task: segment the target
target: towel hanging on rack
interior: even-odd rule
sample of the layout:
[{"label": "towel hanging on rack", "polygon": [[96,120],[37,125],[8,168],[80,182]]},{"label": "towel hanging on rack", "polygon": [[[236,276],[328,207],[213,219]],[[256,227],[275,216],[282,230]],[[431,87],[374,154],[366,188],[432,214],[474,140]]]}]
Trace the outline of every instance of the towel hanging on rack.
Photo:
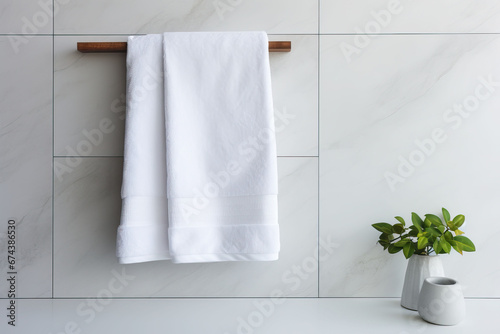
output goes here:
[{"label": "towel hanging on rack", "polygon": [[245,32],[241,33],[175,33],[130,37],[127,59],[127,109],[124,170],[122,193],[123,203],[121,224],[118,230],[117,253],[120,263],[130,263],[169,259],[177,263],[227,261],[268,261],[277,259],[280,246],[277,218],[277,166],[267,36],[264,32]]}]

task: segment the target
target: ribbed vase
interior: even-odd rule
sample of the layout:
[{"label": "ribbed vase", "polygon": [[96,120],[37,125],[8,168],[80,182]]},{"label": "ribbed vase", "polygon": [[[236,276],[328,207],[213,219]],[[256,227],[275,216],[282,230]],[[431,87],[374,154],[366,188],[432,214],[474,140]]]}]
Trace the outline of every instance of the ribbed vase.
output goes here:
[{"label": "ribbed vase", "polygon": [[444,272],[441,260],[438,256],[418,255],[414,255],[408,260],[401,300],[401,306],[411,310],[417,310],[420,290],[425,279],[429,277],[444,277]]}]

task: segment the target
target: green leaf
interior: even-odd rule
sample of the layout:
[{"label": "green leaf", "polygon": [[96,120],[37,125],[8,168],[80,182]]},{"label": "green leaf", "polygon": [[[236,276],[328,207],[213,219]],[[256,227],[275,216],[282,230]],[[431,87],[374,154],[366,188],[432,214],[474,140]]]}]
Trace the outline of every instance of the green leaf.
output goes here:
[{"label": "green leaf", "polygon": [[437,227],[439,226],[443,226],[443,224],[441,220],[438,216],[431,214],[426,214],[425,216],[431,223],[433,225]]},{"label": "green leaf", "polygon": [[398,247],[393,244],[391,244],[390,246],[389,244],[388,250],[390,254],[394,254],[397,253],[402,250],[402,247]]},{"label": "green leaf", "polygon": [[449,213],[447,209],[443,208],[442,207],[442,211],[443,217],[445,221],[446,222],[450,221],[451,218]]},{"label": "green leaf", "polygon": [[405,229],[403,225],[398,223],[399,224],[394,224],[392,227],[394,232],[398,234],[401,234],[405,232]]},{"label": "green leaf", "polygon": [[445,240],[449,242],[451,242],[453,239],[453,235],[450,231],[446,231],[444,234]]},{"label": "green leaf", "polygon": [[373,227],[377,230],[383,233],[390,234],[394,233],[393,232],[392,225],[391,225],[387,223],[381,222],[382,223],[378,223],[372,224],[372,228]]},{"label": "green leaf", "polygon": [[443,251],[447,253],[450,253],[451,249],[451,245],[443,238],[440,239],[440,244]]},{"label": "green leaf", "polygon": [[437,229],[441,232],[439,233],[443,234],[445,230],[446,229],[444,225],[440,225],[442,226],[438,226]]},{"label": "green leaf", "polygon": [[403,218],[399,216],[396,216],[395,219],[397,219],[404,227],[406,224]]},{"label": "green leaf", "polygon": [[379,240],[378,242],[382,247],[383,245],[384,250],[385,250],[389,247],[390,243],[389,241],[383,240]]},{"label": "green leaf", "polygon": [[463,251],[469,252],[473,252],[476,250],[475,247],[475,246],[471,240],[464,236],[456,236],[455,235],[454,240],[460,247]]},{"label": "green leaf", "polygon": [[432,224],[430,220],[426,218],[424,220],[424,226],[426,227],[430,227]]},{"label": "green leaf", "polygon": [[458,243],[453,241],[454,242],[450,242],[450,243],[455,250],[462,255],[463,255],[463,250],[461,246],[462,245]]},{"label": "green leaf", "polygon": [[441,233],[437,228],[433,227],[428,227],[424,230],[432,236],[439,237],[441,236]]},{"label": "green leaf", "polygon": [[393,244],[397,247],[402,247],[406,244],[410,242],[408,239],[402,239],[404,240],[400,240]]},{"label": "green leaf", "polygon": [[416,227],[412,225],[412,226],[409,227],[410,231],[409,230],[408,236],[413,237],[417,237],[418,233],[419,233],[417,227]]},{"label": "green leaf", "polygon": [[434,236],[430,236],[432,237],[428,237],[428,245],[432,247],[433,244],[436,239],[436,237]]},{"label": "green leaf", "polygon": [[450,229],[454,231],[455,230],[457,229],[453,222],[454,221],[449,221],[448,220],[447,225]]},{"label": "green leaf", "polygon": [[403,252],[406,259],[408,259],[413,255],[415,251],[415,247],[413,243],[411,242],[406,244],[403,247]]},{"label": "green leaf", "polygon": [[379,237],[380,240],[389,240],[388,234],[384,233],[381,233]]},{"label": "green leaf", "polygon": [[416,213],[412,212],[412,222],[415,227],[420,231],[424,228],[424,223],[420,217]]},{"label": "green leaf", "polygon": [[440,240],[438,239],[436,239],[433,244],[433,248],[436,254],[439,254],[440,253],[442,249],[441,247]]},{"label": "green leaf", "polygon": [[390,244],[391,244],[389,240],[379,240],[376,242],[382,246],[384,250],[387,249]]},{"label": "green leaf", "polygon": [[419,237],[418,240],[417,248],[420,249],[422,249],[426,247],[428,243],[428,239],[425,237]]},{"label": "green leaf", "polygon": [[458,215],[454,218],[453,219],[453,223],[456,228],[452,230],[455,230],[462,226],[463,222],[464,224],[465,219],[464,215],[460,215],[462,214]]}]

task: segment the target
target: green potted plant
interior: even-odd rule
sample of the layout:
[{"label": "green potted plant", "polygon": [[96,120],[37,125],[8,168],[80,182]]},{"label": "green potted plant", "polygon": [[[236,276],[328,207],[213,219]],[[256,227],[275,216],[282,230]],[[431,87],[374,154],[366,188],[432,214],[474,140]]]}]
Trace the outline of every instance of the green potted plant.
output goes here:
[{"label": "green potted plant", "polygon": [[475,251],[475,246],[472,241],[463,235],[464,233],[459,229],[465,222],[465,216],[460,214],[451,219],[449,211],[442,207],[443,219],[433,214],[426,214],[424,219],[412,211],[411,218],[412,224],[407,224],[402,217],[396,216],[397,223],[391,224],[383,222],[371,224],[377,231],[381,232],[378,243],[391,254],[402,252],[406,259],[410,259],[407,268],[401,302],[402,306],[409,309],[417,310],[418,295],[424,279],[433,276],[444,276],[442,265],[439,257],[430,255],[446,254],[450,253],[452,248],[461,254]]}]

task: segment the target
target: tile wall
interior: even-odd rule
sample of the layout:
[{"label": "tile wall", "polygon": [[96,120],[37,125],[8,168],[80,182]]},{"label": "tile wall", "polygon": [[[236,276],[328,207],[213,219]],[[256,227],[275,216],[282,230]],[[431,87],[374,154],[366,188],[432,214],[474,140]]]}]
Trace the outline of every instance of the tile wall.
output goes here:
[{"label": "tile wall", "polygon": [[[409,219],[410,212],[437,213],[443,205],[454,214],[466,214],[466,234],[477,244],[477,253],[447,255],[443,260],[447,274],[461,281],[469,298],[500,298],[500,270],[495,251],[500,232],[497,210],[500,199],[500,6],[499,1],[399,0],[295,0],[218,0],[214,1],[134,0],[55,0],[51,1],[5,0],[0,5],[0,160],[1,221],[0,268],[7,274],[7,221],[15,218],[17,225],[17,295],[28,311],[42,299],[54,304],[63,299],[110,298],[180,298],[197,306],[223,302],[239,305],[245,297],[268,297],[276,293],[286,297],[396,297],[400,294],[406,262],[401,255],[390,256],[375,244],[378,235],[369,225],[399,215]],[[271,40],[292,40],[292,53],[270,53],[278,142],[280,224],[282,233],[282,250],[279,261],[258,263],[223,263],[176,265],[166,262],[119,265],[114,254],[116,229],[119,223],[124,124],[125,54],[83,54],[76,52],[77,41],[124,41],[128,35],[177,31],[212,31],[216,30],[265,30]],[[88,137],[106,118],[114,129],[92,144]],[[0,306],[7,305],[8,281],[0,279]],[[120,277],[123,285],[106,298],[110,282]],[[76,324],[85,323],[85,318],[75,311]]]}]

